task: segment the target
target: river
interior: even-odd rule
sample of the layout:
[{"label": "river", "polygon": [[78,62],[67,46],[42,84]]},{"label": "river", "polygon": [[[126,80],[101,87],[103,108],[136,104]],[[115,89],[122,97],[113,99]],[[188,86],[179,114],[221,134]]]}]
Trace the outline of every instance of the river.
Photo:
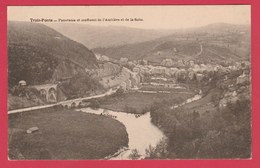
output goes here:
[{"label": "river", "polygon": [[[105,115],[110,116],[124,124],[126,128],[126,130],[128,134],[129,143],[128,144],[128,148],[120,149],[116,154],[112,156],[108,156],[107,159],[114,160],[127,160],[133,149],[137,149],[140,155],[141,155],[140,159],[145,157],[145,150],[150,146],[155,147],[161,139],[163,139],[165,136],[161,130],[154,125],[153,125],[151,121],[150,112],[138,116],[135,114],[121,112],[117,112],[110,110],[103,109],[81,108],[82,109],[77,109],[78,111],[100,115]],[[188,99],[182,103],[178,105],[172,106],[171,109],[179,107],[192,102],[198,100],[202,98],[202,94],[198,94]]]},{"label": "river", "polygon": [[158,128],[151,123],[150,113],[148,112],[138,117],[134,114],[120,112],[116,112],[109,110],[99,109],[84,108],[80,109],[77,109],[80,111],[99,115],[101,114],[110,115],[115,117],[115,119],[119,121],[125,125],[128,136],[129,141],[128,145],[128,149],[122,150],[122,149],[117,153],[119,154],[108,159],[115,160],[127,160],[133,149],[137,149],[139,153],[142,156],[139,158],[144,158],[145,154],[145,149],[147,149],[150,145],[154,147],[155,147],[160,140],[165,136],[162,131],[158,129]]}]

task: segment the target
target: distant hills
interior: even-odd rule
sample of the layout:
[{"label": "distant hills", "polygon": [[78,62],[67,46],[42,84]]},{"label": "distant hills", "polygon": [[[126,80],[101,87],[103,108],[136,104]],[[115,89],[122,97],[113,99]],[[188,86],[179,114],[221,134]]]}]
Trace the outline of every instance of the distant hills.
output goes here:
[{"label": "distant hills", "polygon": [[81,43],[90,48],[104,47],[108,47],[129,44],[147,41],[151,40],[167,35],[168,35],[173,32],[172,31],[166,30],[158,30],[133,28],[120,26],[96,26],[83,24],[63,23],[52,23],[47,25],[68,37],[76,41]]},{"label": "distant hills", "polygon": [[112,26],[103,27],[77,24],[50,24],[51,28],[45,25],[37,23],[21,22],[10,21],[8,24],[8,65],[9,85],[13,86],[20,80],[25,80],[30,84],[37,84],[47,82],[54,82],[66,78],[70,78],[79,74],[83,74],[89,69],[98,68],[98,63],[93,52],[86,47],[91,47],[94,52],[113,58],[118,59],[125,57],[131,60],[142,59],[146,59],[152,62],[159,63],[166,58],[170,58],[176,61],[181,61],[194,60],[201,63],[219,63],[225,61],[233,62],[243,60],[250,60],[251,52],[251,48],[250,25],[237,25],[222,23],[213,24],[201,27],[178,30],[151,30]]},{"label": "distant hills", "polygon": [[85,72],[85,68],[91,69],[99,67],[98,66],[96,58],[92,51],[85,47],[85,46],[66,37],[60,33],[52,29],[45,25],[37,23],[19,22],[10,21],[8,24],[8,65],[9,87],[17,84],[19,80],[26,80],[30,84],[36,84],[43,83],[47,81],[54,81],[66,77],[71,77],[76,74]]},{"label": "distant hills", "polygon": [[201,27],[178,30],[173,30],[172,34],[152,40],[131,44],[127,44],[119,46],[109,47],[99,47],[94,49],[93,51],[100,54],[105,55],[112,58],[118,59],[122,57],[125,57],[131,60],[140,59],[146,59],[152,62],[160,62],[166,58],[170,58],[176,61],[181,60],[188,60],[192,59],[202,63],[217,63],[225,61],[231,62],[243,60],[250,60],[251,48],[250,25],[237,25],[222,23],[217,23]]},{"label": "distant hills", "polygon": [[222,34],[239,31],[250,31],[250,25],[241,25],[237,24],[221,23],[214,23],[210,24],[203,26],[191,28],[182,29],[178,29],[173,32],[178,33],[205,33],[205,32],[213,34]]}]

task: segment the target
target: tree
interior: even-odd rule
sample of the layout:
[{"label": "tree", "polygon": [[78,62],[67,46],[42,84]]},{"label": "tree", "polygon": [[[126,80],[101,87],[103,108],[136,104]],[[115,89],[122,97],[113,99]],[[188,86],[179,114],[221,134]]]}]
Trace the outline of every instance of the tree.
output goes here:
[{"label": "tree", "polygon": [[130,155],[129,154],[129,159],[136,160],[140,158],[141,156],[141,155],[137,149],[133,149]]},{"label": "tree", "polygon": [[115,94],[116,95],[118,96],[123,94],[124,93],[124,89],[121,87],[119,88],[118,88]]},{"label": "tree", "polygon": [[162,138],[159,142],[155,147],[152,147],[150,144],[149,146],[145,151],[146,155],[145,159],[165,159],[167,158],[169,154],[168,149],[168,139],[166,138]]},{"label": "tree", "polygon": [[89,106],[95,109],[99,108],[100,106],[100,102],[96,99],[91,99],[90,101],[90,105]]}]

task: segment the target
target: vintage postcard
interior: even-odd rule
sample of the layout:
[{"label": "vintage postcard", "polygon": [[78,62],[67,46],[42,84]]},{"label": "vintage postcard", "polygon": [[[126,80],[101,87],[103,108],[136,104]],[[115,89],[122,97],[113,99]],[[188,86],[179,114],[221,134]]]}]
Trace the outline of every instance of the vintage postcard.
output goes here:
[{"label": "vintage postcard", "polygon": [[35,3],[27,0],[23,3],[8,1],[0,4],[0,19],[4,26],[0,31],[0,47],[2,64],[0,68],[1,80],[1,92],[0,141],[0,158],[2,167],[36,167],[40,168],[75,167],[127,167],[131,168],[184,167],[219,167],[256,168],[259,162],[259,144],[259,118],[256,86],[260,83],[257,79],[257,51],[260,35],[256,3],[239,0],[230,0],[226,3],[220,2],[215,4],[208,2],[195,4],[192,0],[188,3],[154,3],[90,3],[86,4],[78,1],[63,4],[58,2],[48,3]]},{"label": "vintage postcard", "polygon": [[251,151],[251,21],[249,5],[234,5],[174,6],[167,6],[12,6],[7,8],[8,48],[8,153],[10,160],[32,160],[45,159],[58,160],[113,159],[117,160],[144,159],[251,159]]},{"label": "vintage postcard", "polygon": [[89,160],[93,159],[116,160],[171,159],[251,159],[251,122],[251,10],[250,5],[182,5],[147,6],[11,6],[7,8],[8,52],[8,155],[10,160]]}]

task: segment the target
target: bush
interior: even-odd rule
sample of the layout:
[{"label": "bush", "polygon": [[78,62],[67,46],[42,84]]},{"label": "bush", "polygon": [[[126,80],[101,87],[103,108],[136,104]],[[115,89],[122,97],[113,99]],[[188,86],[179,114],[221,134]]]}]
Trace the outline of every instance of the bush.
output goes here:
[{"label": "bush", "polygon": [[136,160],[140,158],[141,156],[138,150],[137,149],[133,149],[130,155],[129,154],[129,159]]},{"label": "bush", "polygon": [[89,108],[90,107],[94,109],[98,109],[100,106],[100,102],[96,99],[91,99],[90,102]]},{"label": "bush", "polygon": [[113,95],[117,96],[122,95],[124,93],[124,89],[120,87],[121,88],[117,89],[116,93]]},{"label": "bush", "polygon": [[66,95],[72,95],[76,97],[80,97],[89,96],[90,93],[94,93],[94,92],[99,90],[103,90],[103,88],[99,82],[95,79],[94,79],[90,76],[86,74],[84,75],[77,75],[72,78],[71,78],[69,82],[63,83],[60,85],[61,89],[65,92]]},{"label": "bush", "polygon": [[132,113],[136,113],[137,111],[135,108],[127,106],[126,104],[125,106],[125,112]]},{"label": "bush", "polygon": [[220,94],[216,93],[217,94],[213,94],[211,97],[211,100],[215,106],[219,104],[220,98]]},{"label": "bush", "polygon": [[145,159],[165,159],[167,158],[169,154],[168,149],[168,139],[164,138],[162,138],[158,144],[154,147],[153,148],[150,144],[149,146],[145,151],[146,155]]}]

